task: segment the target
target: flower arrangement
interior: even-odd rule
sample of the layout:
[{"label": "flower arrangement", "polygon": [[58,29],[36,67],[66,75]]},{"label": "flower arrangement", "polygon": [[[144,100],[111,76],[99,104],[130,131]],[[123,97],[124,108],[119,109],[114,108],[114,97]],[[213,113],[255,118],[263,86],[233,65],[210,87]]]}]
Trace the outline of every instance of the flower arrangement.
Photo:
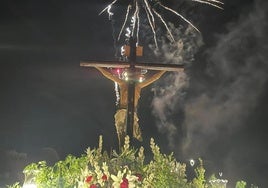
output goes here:
[{"label": "flower arrangement", "polygon": [[[111,155],[102,149],[103,141],[101,136],[100,136],[98,148],[88,148],[85,153],[79,157],[68,155],[65,160],[57,162],[54,166],[48,166],[44,160],[37,163],[32,163],[24,168],[25,180],[23,187],[18,183],[7,187],[10,188],[26,188],[26,185],[35,185],[30,187],[45,188],[98,188],[102,187],[107,188],[160,188],[164,187],[175,188],[179,187],[182,188],[214,188],[205,178],[205,170],[201,159],[199,159],[199,164],[195,170],[196,177],[189,182],[186,177],[186,164],[177,162],[172,153],[169,155],[162,154],[159,147],[155,144],[154,139],[151,138],[150,145],[153,156],[152,160],[147,163],[145,161],[144,148],[135,149],[130,147],[130,141],[128,135],[125,139],[125,143],[120,152],[120,154],[113,150]],[[241,183],[239,187],[243,187]]]}]

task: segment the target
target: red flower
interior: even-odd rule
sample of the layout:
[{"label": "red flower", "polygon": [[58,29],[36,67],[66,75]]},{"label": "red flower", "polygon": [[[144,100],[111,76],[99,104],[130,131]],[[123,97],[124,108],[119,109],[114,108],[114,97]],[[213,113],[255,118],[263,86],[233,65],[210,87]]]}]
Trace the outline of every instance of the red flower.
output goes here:
[{"label": "red flower", "polygon": [[127,178],[123,178],[123,180],[120,185],[120,188],[128,188],[128,182]]},{"label": "red flower", "polygon": [[93,184],[92,185],[91,184],[89,188],[97,188],[97,185]]},{"label": "red flower", "polygon": [[92,181],[93,177],[94,176],[89,175],[91,176],[87,176],[87,179],[86,177],[85,182],[90,183]]},{"label": "red flower", "polygon": [[103,182],[104,181],[108,181],[106,180],[108,179],[106,175],[104,174],[102,177]]},{"label": "red flower", "polygon": [[140,181],[141,183],[142,179],[142,175],[140,174],[136,174],[135,174],[137,178],[138,176],[138,181]]}]

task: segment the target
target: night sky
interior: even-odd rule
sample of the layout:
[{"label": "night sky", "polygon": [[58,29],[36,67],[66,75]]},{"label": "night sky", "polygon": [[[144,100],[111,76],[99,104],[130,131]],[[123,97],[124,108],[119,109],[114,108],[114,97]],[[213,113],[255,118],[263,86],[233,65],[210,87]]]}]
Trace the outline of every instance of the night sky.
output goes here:
[{"label": "night sky", "polygon": [[[45,1],[29,0],[3,0],[0,7],[0,186],[23,180],[21,172],[24,166],[34,161],[46,160],[51,164],[63,158],[68,154],[81,155],[87,147],[97,147],[99,135],[103,135],[105,148],[109,150],[117,148],[117,142],[113,116],[116,110],[115,101],[114,84],[93,69],[79,67],[80,60],[115,60],[115,51],[112,32],[119,30],[122,17],[122,7],[127,6],[123,3],[118,3],[114,10],[114,20],[109,20],[106,14],[98,16],[99,12],[111,1],[97,0],[49,0]],[[182,12],[198,27],[203,35],[196,35],[194,44],[203,44],[195,52],[194,60],[187,62],[186,74],[178,76],[168,72],[157,82],[143,90],[138,111],[144,139],[144,146],[148,145],[150,137],[154,137],[157,144],[167,153],[174,152],[179,161],[186,162],[191,158],[202,158],[209,174],[223,172],[222,178],[228,179],[230,188],[234,186],[234,182],[241,179],[264,188],[268,186],[267,176],[268,162],[267,136],[268,128],[268,40],[267,36],[268,30],[268,3],[263,0],[225,0],[224,11],[196,3],[176,0],[168,0],[167,4],[178,10],[183,8]],[[164,50],[160,56],[153,58],[149,46],[153,44],[149,34],[144,31],[142,45],[146,48],[144,58],[159,63],[177,62],[179,58]],[[170,16],[169,20],[176,23],[173,30],[183,21]]]}]

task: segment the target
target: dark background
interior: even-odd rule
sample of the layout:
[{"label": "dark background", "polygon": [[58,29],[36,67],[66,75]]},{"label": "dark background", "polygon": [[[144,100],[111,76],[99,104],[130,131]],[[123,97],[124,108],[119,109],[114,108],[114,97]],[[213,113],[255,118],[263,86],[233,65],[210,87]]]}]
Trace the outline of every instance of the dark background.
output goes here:
[{"label": "dark background", "polygon": [[[114,60],[114,53],[111,23],[105,14],[98,17],[99,12],[111,1],[84,0],[46,1],[27,0],[23,1],[10,0],[1,2],[0,11],[0,186],[23,180],[21,171],[25,165],[33,161],[46,160],[51,164],[69,154],[80,155],[89,147],[96,147],[99,135],[103,135],[105,148],[109,150],[117,147],[116,135],[113,123],[113,115],[115,111],[115,99],[113,83],[105,79],[96,70],[78,67],[81,59]],[[234,182],[241,179],[261,187],[267,187],[268,154],[267,149],[267,98],[268,94],[267,31],[267,2],[259,0],[248,0],[224,1],[224,11],[193,2],[185,4],[170,0],[166,2],[174,8],[185,7],[184,12],[202,32],[204,45],[199,49],[194,60],[187,68],[188,87],[183,89],[183,97],[175,101],[175,106],[169,117],[175,126],[175,130],[157,126],[155,118],[151,112],[154,111],[152,103],[155,97],[152,91],[152,87],[164,87],[166,83],[162,80],[143,90],[139,106],[140,121],[144,137],[144,144],[148,145],[150,137],[154,137],[163,150],[168,153],[173,151],[178,159],[186,163],[191,158],[202,157],[209,173],[223,172],[223,178],[229,179],[229,186],[234,188]],[[174,136],[171,142],[170,135]]]}]

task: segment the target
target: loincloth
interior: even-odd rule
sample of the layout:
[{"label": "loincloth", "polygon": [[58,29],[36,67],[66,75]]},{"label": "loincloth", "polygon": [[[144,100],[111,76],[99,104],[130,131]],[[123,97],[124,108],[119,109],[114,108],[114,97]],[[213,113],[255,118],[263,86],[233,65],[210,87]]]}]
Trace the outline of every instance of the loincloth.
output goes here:
[{"label": "loincloth", "polygon": [[[117,131],[118,136],[120,137],[120,135],[126,135],[126,131],[127,127],[126,128],[127,114],[127,110],[125,109],[119,109],[114,116],[116,129]],[[136,112],[134,112],[133,130],[133,137],[140,141],[142,141],[141,131],[138,122],[139,120]]]}]

